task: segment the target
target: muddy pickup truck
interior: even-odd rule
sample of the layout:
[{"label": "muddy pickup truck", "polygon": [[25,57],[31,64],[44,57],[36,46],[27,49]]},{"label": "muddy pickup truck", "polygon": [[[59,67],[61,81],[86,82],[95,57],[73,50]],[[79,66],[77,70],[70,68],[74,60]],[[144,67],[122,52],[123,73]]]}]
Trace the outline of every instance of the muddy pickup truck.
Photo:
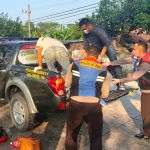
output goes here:
[{"label": "muddy pickup truck", "polygon": [[19,129],[23,131],[28,130],[32,128],[36,125],[44,121],[45,115],[47,113],[55,112],[59,112],[59,110],[65,110],[66,105],[65,94],[64,83],[61,77],[61,74],[59,73],[52,72],[48,70],[46,65],[43,60],[43,69],[34,72],[34,67],[38,66],[37,59],[37,51],[35,46],[37,41],[10,41],[8,42],[0,42],[0,97],[5,99],[10,105],[10,110],[11,118],[15,126]]}]

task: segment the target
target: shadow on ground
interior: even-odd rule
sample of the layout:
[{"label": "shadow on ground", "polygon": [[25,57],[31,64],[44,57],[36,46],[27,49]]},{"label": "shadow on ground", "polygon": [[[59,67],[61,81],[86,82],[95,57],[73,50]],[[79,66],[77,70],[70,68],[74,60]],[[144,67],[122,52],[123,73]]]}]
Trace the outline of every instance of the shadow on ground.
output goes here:
[{"label": "shadow on ground", "polygon": [[[131,99],[136,95],[136,96],[138,99],[133,100],[139,102],[140,96],[141,98],[141,94],[140,92],[136,92],[132,94],[125,97],[122,97],[121,100],[122,105],[130,118],[133,120],[135,127],[142,130],[141,115],[140,109],[139,111],[134,104],[133,104]],[[140,102],[141,104],[141,101]]]}]

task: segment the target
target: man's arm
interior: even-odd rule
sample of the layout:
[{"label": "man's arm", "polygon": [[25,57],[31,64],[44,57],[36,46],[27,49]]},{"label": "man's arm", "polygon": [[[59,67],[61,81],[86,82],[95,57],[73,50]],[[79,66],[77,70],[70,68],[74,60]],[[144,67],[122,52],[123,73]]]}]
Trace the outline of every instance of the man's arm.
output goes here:
[{"label": "man's arm", "polygon": [[72,81],[72,71],[71,71],[73,63],[69,65],[67,73],[65,79],[65,87],[70,88]]},{"label": "man's arm", "polygon": [[86,52],[84,49],[81,49],[79,55],[83,56]]},{"label": "man's arm", "polygon": [[129,64],[133,64],[134,63],[134,59],[132,57],[129,57],[125,58],[113,61],[110,62],[110,65],[114,66],[119,65]]},{"label": "man's arm", "polygon": [[145,62],[144,61],[141,65],[141,66],[140,70],[133,73],[132,76],[131,76],[124,78],[120,79],[120,82],[124,83],[134,81],[138,79],[144,75],[144,74],[150,70],[150,64]]},{"label": "man's arm", "polygon": [[107,74],[102,86],[101,93],[102,93],[101,98],[107,98],[109,94],[110,84],[111,80],[110,82],[110,74],[107,70]]},{"label": "man's arm", "polygon": [[134,63],[134,59],[132,57],[128,57],[126,58],[113,61],[107,62],[102,63],[103,66],[107,66],[112,65],[113,66],[120,65],[129,64],[133,64]]},{"label": "man's arm", "polygon": [[38,61],[39,67],[42,67],[42,49],[44,49],[40,46],[37,47],[38,51]]},{"label": "man's arm", "polygon": [[87,40],[85,36],[83,38],[83,49],[86,51],[87,50],[89,46],[89,42]]},{"label": "man's arm", "polygon": [[37,53],[38,65],[39,63],[38,67],[35,67],[34,69],[35,73],[38,69],[42,69],[42,49],[43,51],[42,45],[42,41],[43,37],[40,37],[37,42],[36,47],[38,52]]},{"label": "man's arm", "polygon": [[79,55],[82,56],[85,54],[86,54],[86,50],[88,49],[89,45],[89,43],[84,35],[82,36],[84,36],[83,39],[83,47],[80,51]]},{"label": "man's arm", "polygon": [[102,50],[99,56],[97,57],[103,57],[106,53],[108,49],[108,47],[104,46],[102,49]]},{"label": "man's arm", "polygon": [[96,32],[97,35],[102,42],[104,46],[102,50],[100,55],[99,56],[99,57],[103,57],[107,51],[109,46],[111,43],[111,39],[108,38],[108,36],[103,28],[98,28]]}]

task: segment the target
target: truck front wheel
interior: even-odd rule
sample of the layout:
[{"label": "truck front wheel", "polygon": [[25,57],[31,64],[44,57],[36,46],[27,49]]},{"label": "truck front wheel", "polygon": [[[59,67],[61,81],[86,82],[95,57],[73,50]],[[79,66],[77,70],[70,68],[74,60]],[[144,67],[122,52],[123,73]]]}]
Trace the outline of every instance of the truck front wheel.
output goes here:
[{"label": "truck front wheel", "polygon": [[33,121],[32,114],[30,113],[28,105],[26,100],[22,92],[19,92],[15,93],[11,96],[10,109],[11,118],[13,122],[17,129],[24,131],[28,130],[33,128]]}]

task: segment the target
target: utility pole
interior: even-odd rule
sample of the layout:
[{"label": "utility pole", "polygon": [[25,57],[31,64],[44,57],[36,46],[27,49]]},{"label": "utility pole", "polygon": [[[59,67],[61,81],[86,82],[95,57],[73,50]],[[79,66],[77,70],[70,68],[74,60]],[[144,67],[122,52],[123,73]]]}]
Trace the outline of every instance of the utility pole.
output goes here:
[{"label": "utility pole", "polygon": [[30,39],[30,16],[31,12],[30,9],[30,5],[28,5],[28,12],[27,10],[25,11],[22,10],[22,13],[27,13],[28,17],[28,36]]}]

